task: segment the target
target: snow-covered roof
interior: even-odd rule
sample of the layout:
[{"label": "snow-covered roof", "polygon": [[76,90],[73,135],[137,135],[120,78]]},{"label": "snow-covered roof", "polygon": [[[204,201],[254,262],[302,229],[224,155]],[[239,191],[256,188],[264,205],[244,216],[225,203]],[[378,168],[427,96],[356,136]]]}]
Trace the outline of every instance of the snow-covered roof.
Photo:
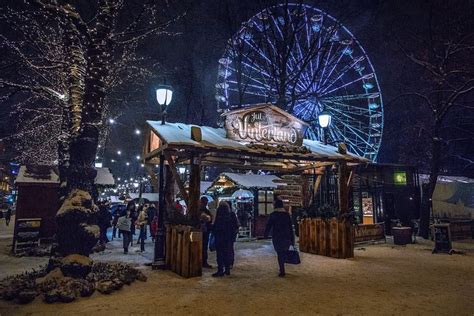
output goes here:
[{"label": "snow-covered roof", "polygon": [[[199,147],[216,147],[232,149],[239,148],[246,149],[245,145],[233,140],[226,138],[226,131],[222,128],[216,128],[205,126],[190,125],[181,123],[171,123],[167,122],[164,124],[158,121],[146,121],[160,136],[166,143],[176,145],[189,145]],[[202,138],[200,142],[191,139],[191,127],[194,126],[201,128]]]},{"label": "snow-covered roof", "polygon": [[[151,202],[158,202],[159,200],[159,194],[157,193],[142,193],[142,198],[149,200]],[[139,198],[139,193],[129,193],[129,195],[131,199],[135,199]]]},{"label": "snow-covered roof", "polygon": [[[36,183],[42,183],[59,184],[59,175],[57,170],[55,167],[45,166],[28,167],[24,165],[21,165],[18,174],[15,181],[17,183],[27,183],[31,184]],[[108,168],[94,168],[98,171],[95,180],[95,184],[103,186],[115,186],[115,181],[112,174]],[[41,174],[39,175],[39,170],[41,170]]]},{"label": "snow-covered roof", "polygon": [[[462,183],[474,183],[474,179],[472,178],[457,176],[440,176],[442,175],[438,176],[437,181],[439,183],[451,183],[455,182]],[[429,175],[427,174],[419,174],[419,178],[421,183],[427,183],[429,180]]]},{"label": "snow-covered roof", "polygon": [[[229,150],[258,154],[266,151],[260,148],[257,149],[251,148],[245,143],[230,139],[226,137],[226,130],[223,128],[216,128],[205,126],[190,125],[182,123],[173,123],[167,122],[163,124],[159,121],[147,121],[147,123],[163,142],[169,146],[189,146],[206,149]],[[301,154],[298,155],[305,155],[309,158],[322,158],[332,160],[346,160],[354,162],[369,162],[369,160],[351,153],[343,154],[339,153],[337,147],[329,145],[325,145],[318,141],[306,139],[304,139],[303,144],[311,153]],[[202,138],[201,142],[191,139],[191,128],[194,126],[201,129]],[[276,152],[283,155],[293,155],[296,153],[288,152]],[[268,151],[267,154],[275,154],[275,151]]]},{"label": "snow-covered roof", "polygon": [[111,172],[109,168],[94,168],[97,170],[97,174],[95,180],[95,184],[105,186],[113,186],[115,185],[115,181]]},{"label": "snow-covered roof", "polygon": [[209,187],[211,187],[212,183],[212,181],[201,181],[200,184],[200,193],[202,194],[206,192]]},{"label": "snow-covered roof", "polygon": [[40,177],[35,173],[34,168],[29,167],[22,165],[19,169],[15,182],[18,183],[50,183],[54,184],[59,183],[59,175],[55,168],[41,167],[39,168],[48,168],[50,172],[46,172]]},{"label": "snow-covered roof", "polygon": [[220,174],[229,178],[239,186],[246,188],[277,188],[278,184],[273,181],[282,179],[277,176],[273,175],[266,175],[249,173],[245,174],[241,173],[224,173]]}]

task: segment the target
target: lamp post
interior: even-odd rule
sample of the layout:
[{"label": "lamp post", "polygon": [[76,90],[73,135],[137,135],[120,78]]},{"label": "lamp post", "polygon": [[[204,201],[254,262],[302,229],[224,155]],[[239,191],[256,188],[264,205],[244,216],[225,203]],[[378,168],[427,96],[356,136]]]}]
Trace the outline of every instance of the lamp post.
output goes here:
[{"label": "lamp post", "polygon": [[[165,238],[164,213],[166,206],[164,196],[164,190],[165,180],[164,175],[165,171],[164,160],[164,154],[160,155],[159,172],[159,196],[158,219],[158,226],[156,239],[155,241],[153,269],[161,269],[166,268],[165,257]],[[162,124],[164,125],[166,121],[167,108],[171,102],[173,94],[173,89],[169,86],[165,85],[161,85],[156,88],[156,98],[162,112]]]},{"label": "lamp post", "polygon": [[167,108],[168,106],[171,102],[173,94],[173,90],[171,86],[165,85],[161,85],[156,88],[156,97],[157,101],[160,106],[162,114],[162,124],[165,124],[167,112]]},{"label": "lamp post", "polygon": [[[328,112],[323,110],[323,111],[319,113],[318,118],[318,122],[323,131],[323,139],[324,145],[328,145],[328,136],[327,131],[332,122],[332,115]],[[330,166],[326,166],[325,181],[326,190],[325,191],[326,195],[325,199],[326,203],[330,204],[330,173],[331,168]]]},{"label": "lamp post", "polygon": [[323,130],[323,140],[325,145],[327,145],[328,141],[327,130],[331,124],[332,122],[332,116],[329,112],[325,111],[322,111],[318,116],[318,122],[320,126]]}]

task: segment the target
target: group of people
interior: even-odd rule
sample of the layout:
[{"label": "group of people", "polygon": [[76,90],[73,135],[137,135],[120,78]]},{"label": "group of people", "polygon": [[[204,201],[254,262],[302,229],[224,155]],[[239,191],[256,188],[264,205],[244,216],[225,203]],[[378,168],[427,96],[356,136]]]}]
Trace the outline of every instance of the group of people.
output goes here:
[{"label": "group of people", "polygon": [[[209,245],[215,247],[217,266],[217,271],[211,276],[216,277],[222,277],[226,275],[230,275],[230,271],[233,267],[234,263],[234,245],[238,233],[239,223],[236,214],[232,212],[229,204],[225,201],[220,201],[214,219],[208,208],[208,200],[205,196],[200,199],[201,223],[201,229],[203,233],[203,267],[212,268],[208,261],[208,251]],[[295,239],[292,221],[289,213],[284,208],[283,200],[277,198],[274,202],[274,211],[270,216],[267,223],[264,235],[267,239],[271,233],[273,246],[277,254],[280,278],[285,276],[285,263],[287,253],[290,247],[295,245]]]},{"label": "group of people", "polygon": [[145,241],[147,238],[147,228],[148,226],[153,242],[156,236],[158,225],[157,208],[152,204],[146,204],[138,206],[132,201],[128,203],[126,207],[120,206],[113,215],[109,210],[108,203],[104,202],[98,204],[99,209],[97,222],[100,229],[100,242],[105,243],[109,242],[107,235],[108,228],[112,227],[112,240],[117,237],[117,232],[119,238],[123,236],[123,248],[124,254],[128,254],[128,249],[133,243],[133,237],[138,229],[139,233],[136,243],[140,245],[140,251],[145,252]]}]

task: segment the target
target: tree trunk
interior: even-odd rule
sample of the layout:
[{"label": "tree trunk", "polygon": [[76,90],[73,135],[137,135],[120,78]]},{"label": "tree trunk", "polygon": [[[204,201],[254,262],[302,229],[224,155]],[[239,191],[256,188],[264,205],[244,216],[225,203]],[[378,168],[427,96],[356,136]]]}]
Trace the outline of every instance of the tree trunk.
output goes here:
[{"label": "tree trunk", "polygon": [[439,137],[439,133],[441,125],[441,121],[437,120],[436,121],[433,129],[434,133],[432,143],[432,158],[430,162],[430,172],[429,181],[427,185],[423,188],[423,193],[421,206],[420,213],[420,220],[419,235],[426,239],[429,237],[429,229],[432,205],[432,197],[436,186],[437,180],[439,173],[441,150],[441,141]]}]

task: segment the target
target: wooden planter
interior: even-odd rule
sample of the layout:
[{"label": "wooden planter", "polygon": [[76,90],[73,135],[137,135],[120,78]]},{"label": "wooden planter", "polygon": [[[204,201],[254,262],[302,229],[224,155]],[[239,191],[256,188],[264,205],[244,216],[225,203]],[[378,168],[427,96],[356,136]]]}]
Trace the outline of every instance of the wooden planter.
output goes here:
[{"label": "wooden planter", "polygon": [[181,276],[188,278],[202,275],[202,232],[196,231],[192,231],[192,226],[178,225],[166,225],[166,264],[169,269]]},{"label": "wooden planter", "polygon": [[354,231],[352,225],[345,220],[339,221],[335,218],[325,220],[318,218],[306,218],[301,221],[299,225],[299,245],[302,252],[310,253],[337,258],[350,258],[354,257]]},{"label": "wooden planter", "polygon": [[394,244],[399,245],[405,245],[411,243],[412,243],[412,231],[411,227],[393,227],[392,230],[392,234],[394,242]]}]

